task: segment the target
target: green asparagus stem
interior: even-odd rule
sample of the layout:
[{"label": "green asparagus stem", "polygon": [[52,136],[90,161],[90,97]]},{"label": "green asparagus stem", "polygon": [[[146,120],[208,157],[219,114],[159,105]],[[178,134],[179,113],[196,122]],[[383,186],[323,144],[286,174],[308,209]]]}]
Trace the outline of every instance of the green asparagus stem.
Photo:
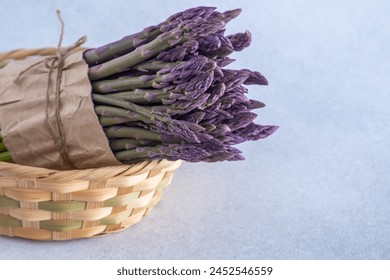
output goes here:
[{"label": "green asparagus stem", "polygon": [[116,79],[108,80],[104,80],[92,82],[92,88],[94,92],[99,93],[106,93],[122,91],[139,88],[148,88],[152,87],[156,75],[141,75],[143,76],[131,77],[125,77]]},{"label": "green asparagus stem", "polygon": [[127,70],[131,67],[140,63],[154,56],[163,51],[176,45],[185,42],[187,39],[180,34],[182,33],[177,30],[173,30],[169,32],[162,34],[152,41],[146,44],[140,46],[133,51],[117,58],[115,58],[106,62],[89,68],[89,78],[92,82],[109,76],[118,73],[123,72]]},{"label": "green asparagus stem", "polygon": [[170,94],[170,92],[165,92],[162,90],[137,89],[136,89],[133,91],[126,91],[109,94],[105,94],[105,96],[116,99],[121,99],[130,102],[138,104],[149,104],[162,103],[164,99],[168,99]]},{"label": "green asparagus stem", "polygon": [[161,135],[146,129],[135,127],[113,126],[110,127],[105,129],[104,130],[108,138],[130,138],[138,140],[146,140],[157,141],[162,142],[162,138]]},{"label": "green asparagus stem", "polygon": [[[126,161],[142,158],[147,158],[148,156],[148,151],[139,151],[136,149],[130,149],[132,150],[119,151],[114,154],[117,159],[121,161],[121,160]],[[152,146],[151,148],[150,146],[150,150],[153,150]]]},{"label": "green asparagus stem", "polygon": [[116,117],[99,117],[99,122],[102,127],[107,127],[109,126],[121,124],[127,123],[130,121],[126,118]]},{"label": "green asparagus stem", "polygon": [[164,68],[168,67],[172,67],[176,66],[181,63],[180,61],[176,62],[168,62],[154,60],[148,61],[139,64],[131,68],[137,70],[144,72],[156,72],[163,69]]},{"label": "green asparagus stem", "polygon": [[111,106],[98,105],[96,106],[95,107],[95,111],[99,116],[106,117],[114,117],[125,118],[129,121],[127,122],[136,121],[143,121],[147,123],[151,122],[151,120],[139,114],[132,112],[134,111],[126,110],[124,109]]},{"label": "green asparagus stem", "polygon": [[115,139],[110,141],[110,147],[112,151],[119,151],[133,149],[142,146],[153,146],[161,143],[162,142],[158,142],[146,140],[138,140],[130,138],[122,138],[120,139]]},{"label": "green asparagus stem", "polygon": [[[195,132],[190,129],[186,123],[179,120],[172,119],[169,115],[165,114],[158,113],[154,113],[150,110],[142,106],[137,105],[133,103],[111,98],[103,95],[95,94],[91,94],[94,101],[107,105],[111,105],[126,109],[138,114],[146,118],[147,118],[146,124],[147,123],[153,124],[153,129],[151,126],[150,129],[156,132],[160,135],[160,139],[164,138],[165,139],[169,139],[170,142],[174,142],[178,139],[192,143],[199,143],[200,141],[197,137]],[[134,137],[128,136],[132,139]],[[146,139],[149,140],[154,140],[152,139]]]},{"label": "green asparagus stem", "polygon": [[86,62],[90,65],[94,65],[102,63],[113,59],[132,51],[137,47],[154,39],[162,33],[160,29],[161,27],[161,23],[160,25],[153,27],[145,29],[140,32],[123,38],[119,40],[101,48],[92,49],[88,50],[84,53],[84,58]]},{"label": "green asparagus stem", "polygon": [[[165,117],[166,116],[158,115],[153,113],[149,110],[141,106],[134,104],[130,102],[125,102],[122,100],[115,99],[102,95],[96,94],[92,94],[93,99],[94,101],[109,105],[113,105],[118,107],[123,108],[140,115],[148,119],[150,122],[154,120],[160,121],[164,123],[170,122],[171,120]],[[124,115],[115,115],[113,116],[123,117],[127,117]],[[118,110],[115,111],[119,112]]]},{"label": "green asparagus stem", "polygon": [[0,161],[7,162],[11,162],[9,163],[13,162],[11,155],[8,151],[4,151],[6,152],[0,152]]},{"label": "green asparagus stem", "polygon": [[154,84],[166,81],[172,79],[172,75],[168,74],[163,74],[145,75],[133,77],[123,77],[115,79],[102,80],[93,82],[91,84],[94,92],[99,93],[109,93],[139,89],[151,88]]},{"label": "green asparagus stem", "polygon": [[7,150],[4,143],[0,140],[0,152],[7,151]]},{"label": "green asparagus stem", "polygon": [[3,141],[3,138],[0,130],[0,161],[5,162],[13,163],[13,161],[11,155],[7,149]]}]

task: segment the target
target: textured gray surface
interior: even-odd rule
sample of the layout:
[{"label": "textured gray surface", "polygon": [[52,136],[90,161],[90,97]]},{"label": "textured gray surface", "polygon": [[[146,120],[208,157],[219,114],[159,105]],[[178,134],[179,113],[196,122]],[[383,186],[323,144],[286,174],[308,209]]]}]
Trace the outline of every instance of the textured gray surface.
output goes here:
[{"label": "textured gray surface", "polygon": [[237,60],[233,67],[258,69],[270,80],[270,87],[251,88],[251,95],[265,102],[268,106],[260,110],[259,123],[281,125],[279,131],[264,141],[244,144],[240,146],[247,158],[245,162],[209,164],[185,164],[176,173],[172,184],[166,191],[161,202],[147,218],[128,230],[98,239],[48,243],[0,237],[0,259],[390,259],[390,151],[389,147],[390,61],[390,1],[303,1],[148,1],[3,1],[0,13],[0,51],[24,47],[29,48],[56,45],[59,30],[54,10],[60,8],[66,23],[65,44],[70,44],[81,35],[88,34],[90,46],[97,46],[161,21],[174,12],[196,5],[217,5],[220,10],[243,7],[243,14],[227,27],[231,33],[249,29],[253,34],[253,43],[249,49],[234,55]]}]

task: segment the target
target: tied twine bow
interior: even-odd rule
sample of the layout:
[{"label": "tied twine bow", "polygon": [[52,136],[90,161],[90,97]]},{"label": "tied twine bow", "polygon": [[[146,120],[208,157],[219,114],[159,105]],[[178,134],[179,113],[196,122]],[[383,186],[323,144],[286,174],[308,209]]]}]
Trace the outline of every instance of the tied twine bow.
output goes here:
[{"label": "tied twine bow", "polygon": [[[65,138],[63,126],[60,113],[61,104],[60,99],[62,76],[62,71],[64,70],[65,60],[67,56],[86,42],[87,38],[86,36],[81,37],[74,43],[68,47],[63,48],[62,44],[64,32],[64,22],[61,16],[60,10],[56,10],[57,15],[61,25],[61,31],[57,47],[57,51],[56,55],[48,57],[28,67],[19,74],[15,82],[19,82],[23,75],[30,70],[38,65],[44,63],[45,67],[49,70],[46,94],[46,112],[45,110],[46,117],[45,122],[63,160],[72,168],[74,168],[73,163],[69,160],[68,153],[68,148],[65,142]],[[49,123],[49,118],[50,96],[52,85],[51,77],[56,69],[57,71],[54,94],[55,96],[54,106],[55,112],[55,124],[57,133],[55,133]]]}]

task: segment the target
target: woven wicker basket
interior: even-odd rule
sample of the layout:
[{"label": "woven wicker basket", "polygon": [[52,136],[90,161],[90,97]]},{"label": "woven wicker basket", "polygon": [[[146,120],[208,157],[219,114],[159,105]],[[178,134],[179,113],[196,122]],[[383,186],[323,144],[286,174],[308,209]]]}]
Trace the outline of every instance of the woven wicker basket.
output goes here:
[{"label": "woven wicker basket", "polygon": [[31,239],[42,240],[65,240],[81,238],[88,238],[122,230],[140,221],[159,202],[164,188],[170,183],[174,170],[180,166],[180,161],[172,162],[164,160],[158,161],[144,162],[129,166],[120,166],[81,170],[59,171],[25,166],[0,162],[0,235],[14,236]]},{"label": "woven wicker basket", "polygon": [[[147,161],[133,165],[127,165],[80,170],[60,171],[0,162],[0,235],[15,236],[29,239],[42,240],[64,240],[93,237],[123,230],[141,220],[159,202],[164,188],[170,183],[174,170],[180,166],[181,161],[172,162],[165,160],[159,161]],[[0,62],[11,59],[23,59],[29,56],[43,56],[56,54],[57,48],[44,48],[29,50],[17,50],[0,54]]]}]

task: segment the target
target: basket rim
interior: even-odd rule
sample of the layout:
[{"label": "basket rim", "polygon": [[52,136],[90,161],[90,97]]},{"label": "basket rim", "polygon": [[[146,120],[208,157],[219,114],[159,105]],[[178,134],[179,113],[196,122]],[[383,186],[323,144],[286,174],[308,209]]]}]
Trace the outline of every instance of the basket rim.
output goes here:
[{"label": "basket rim", "polygon": [[[44,47],[42,48],[35,48],[27,49],[21,48],[3,52],[0,52],[0,63],[9,60],[20,60],[28,58],[26,57],[39,56],[52,56],[57,54],[58,50],[58,48],[52,47]],[[83,47],[79,47],[73,50],[76,52],[79,51],[84,51],[88,49],[88,48]]]},{"label": "basket rim", "polygon": [[28,174],[29,173],[42,173],[42,175],[46,175],[55,173],[57,174],[81,171],[90,172],[101,170],[110,169],[132,169],[136,170],[140,169],[164,169],[169,166],[176,165],[180,166],[183,160],[171,161],[163,159],[159,160],[143,161],[138,163],[130,164],[123,164],[112,166],[105,166],[92,168],[78,169],[60,170],[41,167],[30,166],[18,164],[16,163],[0,162],[0,177],[4,175],[1,173],[13,170],[19,170],[24,173]]}]

